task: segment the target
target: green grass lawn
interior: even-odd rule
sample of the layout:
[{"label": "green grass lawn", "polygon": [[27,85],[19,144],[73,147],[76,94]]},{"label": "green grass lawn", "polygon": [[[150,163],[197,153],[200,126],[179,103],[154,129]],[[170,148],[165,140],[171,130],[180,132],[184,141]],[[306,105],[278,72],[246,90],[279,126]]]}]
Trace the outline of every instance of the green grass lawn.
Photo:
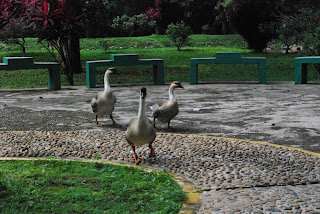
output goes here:
[{"label": "green grass lawn", "polygon": [[46,160],[28,161],[0,161],[0,213],[12,214],[15,213],[33,213],[37,214],[46,213],[142,213],[178,213],[186,199],[186,195],[178,184],[172,180],[168,174],[161,172],[154,172],[148,173],[137,168],[98,163],[89,163],[69,161]]},{"label": "green grass lawn", "polygon": [[[176,80],[183,82],[189,82],[189,74],[190,58],[213,57],[216,52],[241,52],[242,56],[249,57],[267,57],[267,81],[294,81],[294,58],[300,56],[308,55],[304,52],[294,53],[287,55],[277,51],[265,53],[254,53],[247,49],[244,41],[239,35],[192,35],[188,46],[182,48],[182,52],[177,50],[165,35],[152,35],[152,36],[138,37],[103,38],[93,39],[82,39],[80,44],[81,48],[81,59],[84,70],[86,61],[101,60],[110,59],[110,54],[138,54],[141,59],[146,59],[159,58],[164,60],[165,66],[165,82],[170,82]],[[199,82],[232,81],[254,81],[258,82],[258,70],[256,65],[201,65],[199,68]],[[30,71],[0,71],[0,88],[32,88],[47,87],[47,70],[34,70]],[[151,66],[122,66],[117,68],[121,74],[111,78],[111,84],[136,83],[153,83],[152,70]],[[29,38],[27,41],[27,56],[34,57],[35,61],[54,61],[53,57],[42,47],[37,43],[37,39]],[[0,45],[0,57],[9,56],[22,56],[18,47]],[[313,66],[309,66],[308,77],[308,81],[320,81],[320,76]],[[75,85],[85,85],[85,73],[75,75]],[[97,72],[97,84],[103,84],[103,76],[106,68],[100,68]],[[108,41],[108,48],[106,51],[101,45],[101,41]],[[67,86],[68,84],[64,75],[62,75],[62,85]]]}]

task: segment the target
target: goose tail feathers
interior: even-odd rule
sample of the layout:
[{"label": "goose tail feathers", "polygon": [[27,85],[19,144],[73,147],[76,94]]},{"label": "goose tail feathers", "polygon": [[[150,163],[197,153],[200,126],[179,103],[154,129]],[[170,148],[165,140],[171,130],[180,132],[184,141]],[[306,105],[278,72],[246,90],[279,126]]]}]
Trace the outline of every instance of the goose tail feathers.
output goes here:
[{"label": "goose tail feathers", "polygon": [[151,108],[153,117],[158,117],[160,112],[159,109],[161,107],[157,104],[155,104],[152,106],[149,107]]},{"label": "goose tail feathers", "polygon": [[96,113],[97,111],[97,105],[98,107],[97,102],[97,101],[94,97],[91,101],[91,103],[92,111]]}]

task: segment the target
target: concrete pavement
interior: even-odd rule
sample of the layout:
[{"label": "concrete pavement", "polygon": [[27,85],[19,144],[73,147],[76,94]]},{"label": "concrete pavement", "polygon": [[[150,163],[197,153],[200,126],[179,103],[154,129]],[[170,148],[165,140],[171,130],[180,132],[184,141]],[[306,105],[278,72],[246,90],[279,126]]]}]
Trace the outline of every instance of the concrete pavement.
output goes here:
[{"label": "concrete pavement", "polygon": [[[185,90],[175,90],[181,111],[171,123],[174,133],[200,134],[262,141],[304,149],[315,152],[320,152],[320,84],[295,85],[291,82],[278,82],[265,85],[247,83],[241,84],[206,84],[190,85],[184,82]],[[97,128],[94,123],[94,116],[91,110],[90,101],[97,91],[103,90],[102,88],[88,89],[84,87],[66,87],[59,91],[50,91],[46,89],[22,90],[0,90],[0,130],[100,130],[115,130],[109,118],[100,118],[102,126]],[[129,85],[127,86],[114,86],[113,90],[117,98],[114,114],[115,119],[123,126],[119,129],[125,130],[127,125],[131,118],[137,115],[140,85]],[[145,85],[148,91],[147,106],[151,105],[161,99],[168,98],[168,85],[159,86],[155,85]],[[166,125],[157,123],[159,132],[167,132]],[[146,113],[151,117],[151,110]]]}]

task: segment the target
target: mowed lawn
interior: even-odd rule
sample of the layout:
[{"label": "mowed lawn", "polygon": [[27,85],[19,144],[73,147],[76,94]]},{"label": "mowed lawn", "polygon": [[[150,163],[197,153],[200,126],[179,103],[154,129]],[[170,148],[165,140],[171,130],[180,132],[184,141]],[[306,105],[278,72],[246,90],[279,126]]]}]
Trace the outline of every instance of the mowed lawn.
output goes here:
[{"label": "mowed lawn", "polygon": [[[189,82],[189,76],[190,58],[213,57],[218,52],[240,52],[243,57],[267,57],[267,81],[294,81],[294,57],[307,56],[307,53],[302,51],[286,55],[279,50],[274,50],[270,52],[259,53],[255,53],[247,49],[247,45],[240,35],[192,35],[189,44],[178,51],[165,35],[151,35],[153,36],[139,37],[101,38],[93,39],[81,39],[81,59],[83,68],[83,72],[74,76],[75,81],[75,85],[85,85],[85,61],[104,60],[110,59],[110,54],[138,54],[141,59],[163,59],[165,64],[165,82],[170,82],[176,80],[183,82]],[[252,81],[258,81],[258,70],[257,65],[199,65],[199,82]],[[22,71],[0,71],[0,88],[4,89],[23,88],[32,88],[47,87],[48,81],[48,75],[46,70],[27,70]],[[152,66],[121,66],[117,68],[122,75],[113,76],[111,80],[111,84],[139,83],[153,83]],[[34,57],[34,61],[54,61],[53,57],[38,43],[36,38],[29,38],[27,41],[27,52],[26,56]],[[21,52],[17,46],[7,45],[1,44],[0,57],[11,56],[22,56]],[[320,81],[320,76],[313,66],[309,66],[308,81]],[[97,84],[102,84],[104,72],[106,68],[99,68],[97,72]],[[62,74],[62,86],[68,86],[65,76]]]},{"label": "mowed lawn", "polygon": [[170,175],[164,172],[147,172],[137,168],[90,162],[62,161],[51,159],[46,160],[34,160],[24,161],[20,160],[4,161],[0,161],[0,213],[10,214],[23,213],[72,213],[77,214],[90,213],[94,214],[103,213],[178,213],[187,197],[180,186],[174,181]]}]

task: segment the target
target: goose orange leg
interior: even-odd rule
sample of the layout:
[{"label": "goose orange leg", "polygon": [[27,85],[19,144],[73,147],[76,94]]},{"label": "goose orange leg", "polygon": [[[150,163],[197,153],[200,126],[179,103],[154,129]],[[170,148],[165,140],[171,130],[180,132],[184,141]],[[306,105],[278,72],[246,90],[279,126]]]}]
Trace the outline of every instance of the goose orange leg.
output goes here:
[{"label": "goose orange leg", "polygon": [[170,119],[168,122],[168,130],[171,131],[173,130],[170,128]]},{"label": "goose orange leg", "polygon": [[111,113],[110,118],[112,120],[113,124],[114,127],[118,127],[119,126],[115,121],[112,115]]},{"label": "goose orange leg", "polygon": [[135,150],[135,146],[131,146],[132,150],[134,154],[134,157],[136,165],[139,165],[140,162],[144,162],[144,159],[143,158],[139,158],[136,153]]},{"label": "goose orange leg", "polygon": [[95,122],[97,126],[100,126],[98,120],[98,115],[95,115]]},{"label": "goose orange leg", "polygon": [[149,144],[150,152],[149,157],[155,157],[156,155],[154,149],[151,144]]}]

